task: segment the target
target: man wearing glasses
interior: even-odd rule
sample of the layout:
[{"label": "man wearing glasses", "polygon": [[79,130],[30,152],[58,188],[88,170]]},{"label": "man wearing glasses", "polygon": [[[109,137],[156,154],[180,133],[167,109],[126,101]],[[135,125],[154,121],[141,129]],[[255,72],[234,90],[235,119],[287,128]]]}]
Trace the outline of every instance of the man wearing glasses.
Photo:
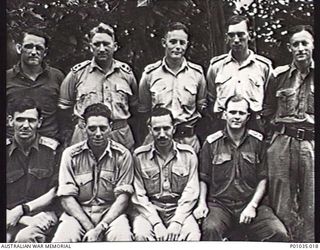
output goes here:
[{"label": "man wearing glasses", "polygon": [[92,29],[89,34],[90,44],[90,50],[93,55],[92,60],[88,60],[74,66],[64,80],[61,87],[59,106],[66,118],[65,127],[71,126],[70,116],[73,108],[73,113],[77,121],[72,137],[71,144],[79,142],[86,139],[86,135],[82,115],[86,107],[95,103],[103,103],[111,110],[112,128],[111,138],[132,150],[134,145],[134,140],[132,132],[127,122],[127,120],[134,111],[138,102],[137,95],[137,85],[136,80],[131,69],[128,65],[113,58],[114,54],[118,48],[113,28],[103,23],[101,23]]},{"label": "man wearing glasses", "polygon": [[[44,62],[44,58],[47,54],[48,48],[48,38],[42,31],[31,29],[22,33],[21,40],[16,45],[16,50],[20,57],[20,61],[11,69],[7,70],[6,93],[8,106],[16,100],[20,100],[24,97],[29,97],[36,100],[42,110],[43,122],[41,127],[38,132],[44,136],[57,139],[58,135],[57,108],[59,93],[59,88],[62,81],[63,81],[64,75],[61,71],[48,65]],[[7,137],[12,137],[13,133],[12,129],[7,129]]]},{"label": "man wearing glasses", "polygon": [[248,20],[245,16],[234,15],[228,20],[227,29],[227,42],[231,49],[228,54],[223,54],[212,59],[207,73],[208,89],[208,95],[209,109],[214,120],[213,132],[222,129],[225,123],[225,119],[223,116],[223,108],[227,99],[234,94],[240,94],[249,100],[253,113],[248,126],[262,132],[262,126],[260,116],[264,95],[264,90],[268,82],[272,70],[271,61],[264,57],[256,54],[250,50],[248,45],[250,38]]}]

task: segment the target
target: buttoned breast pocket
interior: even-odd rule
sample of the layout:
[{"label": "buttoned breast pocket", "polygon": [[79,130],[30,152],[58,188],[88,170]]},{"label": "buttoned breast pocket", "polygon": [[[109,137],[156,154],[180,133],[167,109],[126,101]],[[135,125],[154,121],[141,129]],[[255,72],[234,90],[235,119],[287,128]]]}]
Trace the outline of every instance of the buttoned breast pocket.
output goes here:
[{"label": "buttoned breast pocket", "polygon": [[7,184],[11,184],[16,182],[25,175],[24,170],[22,169],[18,169],[10,172],[7,170],[6,177],[6,182]]},{"label": "buttoned breast pocket", "polygon": [[145,187],[146,190],[148,195],[152,195],[160,193],[160,170],[156,168],[151,168],[149,169],[144,169],[142,172],[142,176]]},{"label": "buttoned breast pocket", "polygon": [[192,84],[188,83],[190,84],[185,84],[179,94],[181,103],[182,105],[190,107],[196,105],[196,100],[197,88],[196,84]]},{"label": "buttoned breast pocket", "polygon": [[124,80],[119,80],[116,84],[116,90],[115,94],[114,99],[117,104],[124,105],[128,105],[128,96],[130,96],[133,94],[131,89],[127,82],[123,81]]},{"label": "buttoned breast pocket", "polygon": [[314,114],[314,87],[313,82],[310,86],[310,94],[308,96],[308,100],[307,113],[312,114]]},{"label": "buttoned breast pocket", "polygon": [[243,171],[241,171],[242,176],[241,176],[245,181],[245,183],[250,185],[250,188],[252,188],[256,186],[257,176],[257,164],[261,163],[260,162],[259,156],[256,153],[252,152],[241,152],[241,153],[243,160]]},{"label": "buttoned breast pocket", "polygon": [[172,99],[171,98],[171,96],[169,92],[169,88],[167,84],[163,81],[160,79],[153,81],[153,84],[150,89],[152,101],[153,106],[154,105],[163,105],[167,104],[168,100]]},{"label": "buttoned breast pocket", "polygon": [[296,107],[295,107],[297,102],[296,97],[296,90],[293,88],[289,88],[285,89],[281,89],[276,92],[276,96],[278,100],[278,108],[279,116],[281,117],[290,116],[295,114]]},{"label": "buttoned breast pocket", "polygon": [[79,188],[79,199],[82,200],[88,200],[92,198],[93,179],[93,176],[91,172],[89,173],[82,174],[78,175],[75,175],[75,180]]},{"label": "buttoned breast pocket", "polygon": [[93,104],[101,102],[101,94],[94,90],[90,90],[92,91],[89,91],[79,92],[76,102],[77,102],[77,107],[80,113],[83,113],[86,107],[87,107]]},{"label": "buttoned breast pocket", "polygon": [[212,166],[213,168],[212,173],[212,177],[214,184],[226,182],[230,177],[232,173],[232,164],[231,162],[232,158],[231,154],[227,153],[220,153],[214,155],[212,161]]},{"label": "buttoned breast pocket", "polygon": [[189,168],[183,165],[177,164],[179,165],[174,165],[172,168],[172,178],[171,182],[172,192],[180,194],[182,193],[184,189],[187,184],[189,177]]},{"label": "buttoned breast pocket", "polygon": [[115,179],[115,175],[113,171],[107,171],[103,170],[100,172],[99,191],[99,196],[106,197],[107,199],[111,199],[114,197],[114,193],[113,191],[115,187],[116,180]]}]

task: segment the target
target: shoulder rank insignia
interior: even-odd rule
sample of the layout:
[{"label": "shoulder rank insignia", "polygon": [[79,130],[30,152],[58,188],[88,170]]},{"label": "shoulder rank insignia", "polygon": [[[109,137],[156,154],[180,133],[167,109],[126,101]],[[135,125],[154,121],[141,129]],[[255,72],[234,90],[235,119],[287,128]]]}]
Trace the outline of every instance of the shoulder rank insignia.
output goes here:
[{"label": "shoulder rank insignia", "polygon": [[147,65],[144,69],[144,72],[148,74],[149,73],[158,68],[162,65],[162,60],[160,60],[152,64]]},{"label": "shoulder rank insignia", "polygon": [[188,61],[187,63],[189,67],[192,67],[190,68],[194,69],[202,74],[203,74],[203,71],[202,66],[199,65]]},{"label": "shoulder rank insignia", "polygon": [[58,148],[59,142],[54,139],[48,137],[42,136],[41,136],[39,140],[39,144],[45,145],[46,146],[54,150],[56,150],[57,146]]},{"label": "shoulder rank insignia", "polygon": [[123,71],[127,73],[131,73],[132,71],[131,67],[127,64],[122,62],[118,62],[120,63],[120,67]]},{"label": "shoulder rank insignia", "polygon": [[6,145],[10,145],[12,142],[12,140],[8,138],[6,138]]},{"label": "shoulder rank insignia", "polygon": [[290,66],[288,65],[283,65],[285,66],[280,66],[274,69],[273,72],[274,77],[276,77],[281,74],[289,70],[290,68]]},{"label": "shoulder rank insignia", "polygon": [[257,55],[255,56],[257,60],[266,64],[267,64],[267,66],[271,67],[272,63],[271,60],[265,57],[260,55]]},{"label": "shoulder rank insignia", "polygon": [[224,59],[229,55],[227,54],[223,54],[218,56],[213,57],[210,61],[210,65],[215,64],[215,63]]},{"label": "shoulder rank insignia", "polygon": [[74,72],[76,72],[90,64],[92,62],[89,60],[85,60],[87,61],[82,62],[78,64],[77,64],[70,69]]},{"label": "shoulder rank insignia", "polygon": [[211,143],[210,144],[217,140],[223,136],[223,131],[221,130],[219,131],[218,131],[208,136],[206,140],[209,142],[207,143]]},{"label": "shoulder rank insignia", "polygon": [[151,150],[152,144],[146,144],[148,145],[143,145],[139,147],[134,150],[134,154],[137,155],[141,153],[147,152]]},{"label": "shoulder rank insignia", "polygon": [[263,136],[260,132],[253,130],[249,129],[248,131],[248,135],[249,134],[254,137],[261,141],[263,140]]}]

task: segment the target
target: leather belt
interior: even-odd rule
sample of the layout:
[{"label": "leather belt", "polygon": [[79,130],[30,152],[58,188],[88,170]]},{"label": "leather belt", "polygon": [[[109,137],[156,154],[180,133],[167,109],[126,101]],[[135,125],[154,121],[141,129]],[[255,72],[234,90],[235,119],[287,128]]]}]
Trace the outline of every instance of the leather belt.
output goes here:
[{"label": "leather belt", "polygon": [[194,135],[194,127],[189,125],[190,126],[184,125],[177,125],[176,128],[175,135],[174,133],[174,138],[179,138],[190,137]]},{"label": "leather belt", "polygon": [[282,126],[276,127],[274,130],[282,133],[283,134],[296,138],[298,140],[314,140],[314,135],[315,135],[314,131],[308,130],[301,128],[292,128],[284,125]]},{"label": "leather belt", "polygon": [[116,120],[113,120],[112,123],[112,130],[116,130],[126,127],[128,124],[126,119],[120,119]]}]

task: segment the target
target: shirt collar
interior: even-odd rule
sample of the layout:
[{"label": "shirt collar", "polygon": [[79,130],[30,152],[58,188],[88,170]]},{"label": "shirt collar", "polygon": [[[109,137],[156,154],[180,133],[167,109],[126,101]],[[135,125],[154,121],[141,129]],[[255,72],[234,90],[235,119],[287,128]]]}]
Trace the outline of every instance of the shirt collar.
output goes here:
[{"label": "shirt collar", "polygon": [[[112,148],[112,141],[110,140],[108,140],[108,142],[107,146],[104,151],[101,155],[100,158],[102,158],[107,154],[112,158],[113,156],[111,146]],[[82,150],[87,150],[92,151],[89,146],[88,144],[88,140],[86,140],[82,147]]]},{"label": "shirt collar", "polygon": [[[20,149],[22,151],[20,148],[21,148],[17,141],[16,141],[13,136],[13,139],[11,140],[13,140],[8,152],[9,154],[9,156],[11,156],[14,150],[15,151],[16,149]],[[30,149],[33,148],[35,148],[38,152],[39,150],[39,141],[40,137],[38,134],[37,136],[33,143],[31,144]]]},{"label": "shirt collar", "polygon": [[[298,70],[295,64],[294,63],[293,61],[290,66],[289,74],[289,78],[291,78],[294,71],[297,70]],[[313,69],[312,70],[313,70],[315,66],[314,60],[312,58],[311,63],[309,69]],[[308,74],[310,71],[310,70],[309,70]]]},{"label": "shirt collar", "polygon": [[[156,148],[155,145],[154,141],[151,145],[151,149],[149,153],[149,159],[152,160],[156,154],[160,155],[160,154]],[[173,148],[174,156],[176,156],[178,151],[177,146],[177,141],[176,143],[173,139]]]},{"label": "shirt collar", "polygon": [[[187,68],[189,67],[187,63],[187,61],[184,57],[183,60],[183,61],[179,70],[178,69],[178,73],[186,68]],[[172,72],[168,65],[167,64],[165,60],[165,56],[162,60],[162,66],[168,71]]]},{"label": "shirt collar", "polygon": [[[24,74],[24,73],[21,66],[21,61],[20,61],[15,65],[13,67],[13,71],[15,74],[16,75],[20,73],[20,74]],[[49,67],[47,63],[45,62],[43,62],[42,65],[43,72],[42,70],[41,74],[44,74],[42,73],[47,72],[49,71]]]},{"label": "shirt collar", "polygon": [[[227,131],[227,130],[226,126],[222,132],[223,132],[223,139],[225,140],[229,140],[233,145],[234,143]],[[246,129],[243,136],[242,135],[241,141],[239,145],[239,146],[245,141],[248,136],[248,129]]]},{"label": "shirt collar", "polygon": [[[247,59],[242,63],[241,67],[248,65],[250,62],[254,62],[255,58],[255,53],[251,50],[249,50],[249,55]],[[228,54],[224,63],[225,64],[227,64],[232,61],[238,62],[237,61],[232,55],[232,50],[230,50]]]},{"label": "shirt collar", "polygon": [[[96,68],[102,72],[104,72],[105,73],[103,69],[97,64],[94,58],[92,58],[90,65],[89,71],[90,73]],[[112,65],[110,71],[111,72],[112,72],[116,69],[119,69],[121,67],[120,62],[114,59],[112,61]]]}]

